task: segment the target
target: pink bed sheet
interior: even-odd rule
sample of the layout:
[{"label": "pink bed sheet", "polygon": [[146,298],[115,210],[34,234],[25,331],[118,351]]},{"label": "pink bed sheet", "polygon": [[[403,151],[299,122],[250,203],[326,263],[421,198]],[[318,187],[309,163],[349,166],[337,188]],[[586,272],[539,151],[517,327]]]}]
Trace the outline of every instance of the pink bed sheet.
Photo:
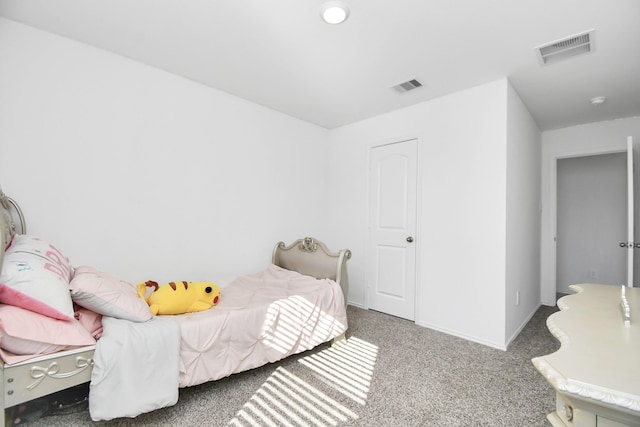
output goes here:
[{"label": "pink bed sheet", "polygon": [[228,286],[222,289],[220,303],[206,311],[175,316],[181,328],[181,343],[180,358],[182,364],[179,383],[180,387],[187,387],[222,378],[232,374],[261,366],[310,349],[341,335],[348,328],[344,299],[340,286],[333,280],[326,279],[320,280],[272,265],[263,272],[238,278]]}]

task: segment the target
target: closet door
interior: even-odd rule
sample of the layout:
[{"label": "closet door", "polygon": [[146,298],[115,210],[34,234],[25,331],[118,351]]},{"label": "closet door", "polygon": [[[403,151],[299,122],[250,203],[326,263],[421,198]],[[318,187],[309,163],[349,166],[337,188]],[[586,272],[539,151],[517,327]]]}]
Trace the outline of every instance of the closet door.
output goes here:
[{"label": "closet door", "polygon": [[367,288],[368,308],[411,320],[415,320],[416,264],[416,244],[414,240],[417,224],[417,139],[372,148],[370,160],[370,222],[369,226],[370,256],[370,269]]}]

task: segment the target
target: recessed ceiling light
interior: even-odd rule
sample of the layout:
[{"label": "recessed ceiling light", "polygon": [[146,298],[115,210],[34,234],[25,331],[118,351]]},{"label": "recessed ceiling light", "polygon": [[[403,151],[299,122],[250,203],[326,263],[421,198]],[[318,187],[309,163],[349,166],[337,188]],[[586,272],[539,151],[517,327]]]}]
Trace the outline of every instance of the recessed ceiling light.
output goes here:
[{"label": "recessed ceiling light", "polygon": [[341,1],[327,1],[321,8],[321,16],[324,21],[329,24],[339,24],[343,22],[348,18],[349,14],[349,10],[346,4]]},{"label": "recessed ceiling light", "polygon": [[604,96],[601,96],[593,98],[590,101],[591,104],[595,106],[599,106],[603,104],[606,100],[606,97]]}]

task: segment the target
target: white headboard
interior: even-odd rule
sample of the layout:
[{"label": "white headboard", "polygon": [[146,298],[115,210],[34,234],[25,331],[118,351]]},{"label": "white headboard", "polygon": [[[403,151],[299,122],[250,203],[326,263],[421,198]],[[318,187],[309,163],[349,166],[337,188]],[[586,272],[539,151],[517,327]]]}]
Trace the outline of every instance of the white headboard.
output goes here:
[{"label": "white headboard", "polygon": [[348,291],[349,287],[346,263],[351,257],[351,251],[347,249],[343,249],[336,253],[330,251],[324,243],[312,237],[307,237],[294,241],[291,245],[287,246],[284,242],[280,242],[275,246],[272,257],[272,263],[286,269],[296,271],[300,273],[318,278],[326,278],[334,280],[341,286],[346,302],[348,297]]},{"label": "white headboard", "polygon": [[[24,234],[26,231],[26,224],[21,210],[17,203],[12,199],[6,196],[0,188],[0,268],[1,270],[5,250],[11,241],[13,235],[17,232]],[[18,217],[19,224],[17,225],[13,218]]]}]

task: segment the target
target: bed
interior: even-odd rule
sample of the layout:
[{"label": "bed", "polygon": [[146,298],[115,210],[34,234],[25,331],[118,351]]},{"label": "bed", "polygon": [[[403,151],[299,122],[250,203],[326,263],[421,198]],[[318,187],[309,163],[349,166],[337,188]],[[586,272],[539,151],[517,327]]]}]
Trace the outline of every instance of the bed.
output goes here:
[{"label": "bed", "polygon": [[[347,249],[332,253],[323,242],[306,236],[288,245],[278,242],[272,253],[272,263],[266,270],[236,278],[221,288],[220,302],[209,310],[172,316],[156,316],[128,319],[129,308],[96,305],[96,296],[85,289],[78,291],[79,278],[100,280],[118,288],[118,292],[135,292],[133,285],[87,266],[69,268],[67,285],[72,297],[73,321],[65,318],[52,319],[49,313],[36,313],[7,299],[8,285],[0,282],[0,339],[2,402],[4,409],[90,381],[89,410],[94,421],[129,417],[177,403],[178,389],[211,381],[282,359],[310,349],[322,343],[344,341],[347,327],[346,300],[348,293],[347,261],[352,255]],[[15,354],[5,349],[5,344],[13,351],[10,321],[27,324],[20,316],[28,315],[53,324],[50,331],[59,325],[81,324],[86,333],[79,345],[59,346],[41,354]],[[22,213],[17,204],[0,192],[0,266],[14,266],[8,261],[26,237]],[[62,263],[54,268],[60,277],[65,272]],[[39,324],[29,332],[50,328]],[[132,383],[123,387],[122,378],[129,378]],[[54,260],[59,261],[64,257],[60,253]],[[137,304],[141,301],[123,300]]]}]

